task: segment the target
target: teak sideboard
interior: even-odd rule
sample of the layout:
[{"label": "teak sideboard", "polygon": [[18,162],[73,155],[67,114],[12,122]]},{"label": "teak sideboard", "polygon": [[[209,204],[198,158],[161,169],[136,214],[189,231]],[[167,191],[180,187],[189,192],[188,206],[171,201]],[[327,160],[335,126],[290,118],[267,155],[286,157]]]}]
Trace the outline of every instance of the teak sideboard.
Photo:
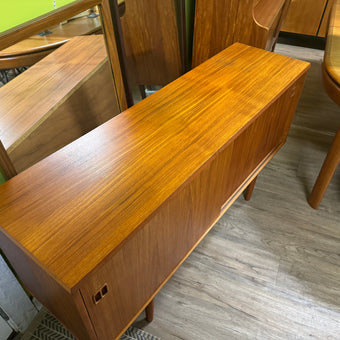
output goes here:
[{"label": "teak sideboard", "polygon": [[144,100],[0,186],[0,245],[26,287],[35,296],[79,339],[117,339],[148,304],[224,212],[258,174],[284,143],[305,79],[308,63],[237,43],[217,55]]}]

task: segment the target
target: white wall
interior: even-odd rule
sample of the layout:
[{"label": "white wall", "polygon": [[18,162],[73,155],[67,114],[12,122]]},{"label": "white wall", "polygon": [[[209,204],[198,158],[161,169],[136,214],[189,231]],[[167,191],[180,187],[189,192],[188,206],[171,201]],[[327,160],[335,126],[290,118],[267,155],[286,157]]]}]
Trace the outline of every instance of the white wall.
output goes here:
[{"label": "white wall", "polygon": [[0,317],[0,339],[3,340],[7,339],[12,332],[12,330],[6,322]]},{"label": "white wall", "polygon": [[[2,257],[0,255],[0,306],[2,310],[6,313],[9,318],[7,322],[14,330],[20,332],[24,332],[28,327],[37,313],[37,310],[30,300]],[[0,337],[1,340],[4,339]]]}]

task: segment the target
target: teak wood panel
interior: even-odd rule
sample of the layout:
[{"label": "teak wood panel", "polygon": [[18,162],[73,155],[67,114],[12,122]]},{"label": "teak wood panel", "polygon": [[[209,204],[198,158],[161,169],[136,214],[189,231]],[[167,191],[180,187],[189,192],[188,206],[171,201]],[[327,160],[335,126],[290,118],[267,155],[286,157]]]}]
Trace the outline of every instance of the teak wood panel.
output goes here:
[{"label": "teak wood panel", "polygon": [[36,121],[40,120],[42,116],[62,100],[86,78],[97,67],[104,61],[107,56],[103,39],[101,36],[87,36],[85,37],[77,37],[17,77],[0,89],[0,127],[1,131],[0,136],[6,149],[10,148]]},{"label": "teak wood panel", "polygon": [[20,172],[103,123],[120,112],[118,102],[111,77],[103,38],[100,36],[76,37],[57,51],[28,70],[0,89],[0,137],[16,170]]},{"label": "teak wood panel", "polygon": [[179,34],[176,19],[176,14],[174,0],[125,0],[125,13],[121,18],[121,22],[125,49],[128,66],[129,76],[134,84],[141,85],[165,85],[179,77],[181,75],[182,69],[179,42]]},{"label": "teak wood panel", "polygon": [[286,11],[289,1],[281,0],[259,0],[255,1],[251,0],[218,0],[211,1],[197,0],[195,10],[194,38],[193,39],[193,66],[196,66],[227,47],[236,42],[239,42],[264,49],[271,50],[275,44],[281,23]]},{"label": "teak wood panel", "polygon": [[282,31],[308,35],[317,35],[320,24],[323,17],[324,10],[328,0],[291,0],[291,4],[290,4],[286,19],[282,27]]},{"label": "teak wood panel", "polygon": [[[128,96],[129,90],[126,86],[124,79],[127,76],[122,72],[121,62],[121,58],[118,48],[119,41],[116,41],[116,37],[118,33],[114,26],[114,22],[119,16],[119,11],[118,4],[116,4],[111,0],[102,0],[98,3],[101,16],[105,41],[111,68],[111,74],[115,85],[115,89],[117,93],[118,98],[121,112],[127,109],[128,105]],[[112,13],[114,16],[113,18]]]},{"label": "teak wood panel", "polygon": [[[297,84],[288,89],[285,94],[270,106],[258,119],[236,138],[234,142],[227,145],[224,150],[220,151],[192,176],[188,183],[173,196],[145,226],[116,253],[83,281],[80,290],[99,339],[117,338],[139,314],[144,309],[146,304],[171,276],[174,271],[191,252],[204,235],[209,231],[230,200],[235,200],[245,187],[258,166],[273,156],[285,140],[296,105],[301,93],[305,77],[301,77]],[[98,304],[94,303],[94,296],[106,284],[108,292]]]},{"label": "teak wood panel", "polygon": [[59,103],[53,108],[48,117],[44,119],[31,129],[27,135],[12,146],[8,151],[9,156],[17,172],[20,172],[29,167],[70,143],[120,113],[118,101],[113,98],[114,88],[110,74],[110,68],[106,59],[104,63],[94,70],[88,79],[66,99]]},{"label": "teak wood panel", "polygon": [[[303,62],[240,44],[236,44],[128,110],[0,186],[0,202],[1,246],[20,275],[24,269],[15,263],[21,260],[16,254],[24,252],[30,259],[30,267],[41,267],[44,275],[30,275],[28,286],[34,286],[34,281],[42,282],[45,275],[56,280],[57,288],[50,287],[49,294],[35,292],[36,296],[47,306],[53,305],[54,289],[57,296],[62,291],[79,310],[83,325],[76,316],[70,328],[75,334],[82,334],[92,327],[97,336],[89,334],[90,338],[109,339],[121,333],[152,297],[223,211],[253,178],[282,144],[301,89],[301,82],[294,90],[293,85],[304,76],[309,66]],[[130,282],[115,280],[107,271],[115,272],[121,267],[111,268],[112,263],[121,258],[122,254],[131,270],[144,271],[132,267],[131,262],[146,266],[145,273],[134,277],[133,281],[137,286],[144,280],[148,280],[139,288]],[[285,111],[285,123],[279,123],[281,118],[267,120],[274,130],[277,123],[282,129],[275,136],[260,142],[249,137],[253,134],[266,135],[268,125],[256,124],[263,115],[278,115]],[[235,180],[236,192],[225,192],[228,188],[215,182],[224,179],[227,183],[229,167],[237,168],[243,154],[251,160],[242,164],[242,173]],[[164,242],[171,230],[174,249],[170,257],[155,256],[163,249],[155,244],[147,248],[142,243],[157,240]],[[116,315],[117,311],[113,307],[127,302],[116,321],[111,319],[104,331],[98,314],[100,310]],[[94,308],[93,295],[106,283],[109,292]],[[258,147],[255,159],[248,155],[246,150],[253,141]],[[61,321],[67,324],[62,308],[53,311]],[[244,148],[234,154],[235,143],[244,138]],[[128,247],[134,248],[135,252],[145,252],[145,258],[133,256]],[[88,316],[79,304],[79,291],[85,304]],[[131,302],[129,290],[142,296],[135,296],[135,304]],[[125,268],[120,271],[123,278],[129,274]],[[179,228],[182,222],[184,226],[184,238]],[[290,102],[280,102],[281,96]],[[126,289],[117,286],[121,281]],[[92,325],[87,324],[89,315]]]},{"label": "teak wood panel", "polygon": [[326,37],[330,20],[330,16],[332,8],[334,4],[335,0],[328,0],[327,3],[322,19],[319,29],[318,34],[316,34],[320,37]]}]

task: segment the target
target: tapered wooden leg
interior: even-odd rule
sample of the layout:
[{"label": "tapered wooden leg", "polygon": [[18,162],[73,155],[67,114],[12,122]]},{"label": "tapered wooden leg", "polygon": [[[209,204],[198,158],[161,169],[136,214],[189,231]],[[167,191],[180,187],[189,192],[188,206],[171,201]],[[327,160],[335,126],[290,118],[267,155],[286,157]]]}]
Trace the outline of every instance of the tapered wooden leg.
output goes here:
[{"label": "tapered wooden leg", "polygon": [[311,194],[308,200],[309,203],[312,208],[317,209],[325,193],[340,160],[340,127],[336,135],[331,147],[327,155],[314,186]]},{"label": "tapered wooden leg", "polygon": [[244,196],[245,200],[250,200],[254,189],[257,178],[257,175],[253,180],[248,186],[245,191]]},{"label": "tapered wooden leg", "polygon": [[145,87],[144,85],[139,85],[139,88],[142,99],[145,99],[146,98],[146,94]]},{"label": "tapered wooden leg", "polygon": [[154,299],[153,299],[146,308],[145,311],[146,315],[146,319],[148,322],[152,322],[154,314]]}]

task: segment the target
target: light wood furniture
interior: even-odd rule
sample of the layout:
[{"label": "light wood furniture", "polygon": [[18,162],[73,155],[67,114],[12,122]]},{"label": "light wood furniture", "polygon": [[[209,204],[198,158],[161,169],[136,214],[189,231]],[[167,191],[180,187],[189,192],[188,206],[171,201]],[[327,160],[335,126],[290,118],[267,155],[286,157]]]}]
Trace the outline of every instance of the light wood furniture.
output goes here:
[{"label": "light wood furniture", "polygon": [[[323,197],[323,210],[312,211],[306,200],[304,185],[307,180],[306,175],[320,170],[320,147],[314,148],[318,142],[329,142],[329,135],[339,123],[339,109],[322,89],[320,66],[324,51],[278,43],[275,52],[303,60],[304,58],[312,62],[285,146],[279,152],[260,173],[251,201],[247,202],[239,197],[160,291],[155,300],[155,317],[152,323],[136,322],[135,326],[162,339],[212,340],[269,339],[337,339],[340,327],[340,311],[337,303],[340,299],[339,241],[340,211],[339,197],[340,167],[336,171],[328,189],[329,193]],[[310,133],[313,128],[320,129],[320,133]]]},{"label": "light wood furniture", "polygon": [[120,112],[117,98],[111,78],[103,36],[99,35],[76,37],[0,89],[0,139],[16,171],[20,172],[91,130],[114,116]]},{"label": "light wood furniture", "polygon": [[281,0],[214,0],[212,1],[196,0],[193,46],[193,67],[198,65],[235,42],[239,42],[264,49],[271,50],[274,48],[280,28],[282,22],[288,9],[289,1]]},{"label": "light wood furniture", "polygon": [[[334,102],[340,105],[340,23],[340,0],[336,0],[332,10],[328,32],[325,52],[322,67],[323,84],[327,93]],[[340,161],[340,127],[339,127],[331,147],[327,155],[308,201],[311,206],[315,209],[317,209],[324,195],[336,169]]]},{"label": "light wood furniture", "polygon": [[125,13],[121,18],[122,31],[129,75],[131,82],[137,85],[165,85],[179,77],[183,73],[180,51],[178,26],[176,20],[175,0],[164,0],[160,2],[157,0],[125,0]]},{"label": "light wood furniture", "polygon": [[152,300],[156,294],[219,218],[283,145],[301,92],[309,64],[241,44],[235,44],[118,116],[0,186],[0,245],[28,289],[81,340],[98,339],[103,340],[117,338]]},{"label": "light wood furniture", "polygon": [[98,5],[99,11],[101,15],[102,28],[103,28],[106,45],[111,72],[115,87],[118,96],[120,109],[122,111],[127,108],[127,97],[128,89],[125,84],[123,75],[124,71],[121,67],[120,62],[121,57],[116,43],[115,34],[116,30],[114,26],[114,17],[119,14],[118,2],[107,0],[77,0],[72,3],[52,12],[35,19],[29,22],[2,33],[0,33],[0,51],[12,45],[44,30],[48,27],[58,24],[62,21],[67,19],[83,11]]},{"label": "light wood furniture", "polygon": [[75,36],[92,34],[101,31],[101,26],[100,17],[92,18],[88,18],[85,14],[85,16],[74,19],[64,24],[59,24],[48,29],[51,33],[44,36],[34,35],[7,48],[1,51],[0,52],[0,69],[8,69],[26,66],[31,66],[68,41]]},{"label": "light wood furniture", "polygon": [[[42,36],[36,34],[13,45],[1,51],[0,52],[0,69],[8,69],[26,66],[31,66],[68,41],[73,37],[83,35],[98,34],[102,33],[102,28],[101,21],[99,16],[93,18],[89,17],[83,12],[81,16],[75,16],[74,18],[68,19],[66,23],[61,23],[52,27],[48,28],[49,34]],[[125,0],[118,0],[119,12],[122,13],[125,11]]]},{"label": "light wood furniture", "polygon": [[325,37],[327,29],[329,14],[334,0],[291,0],[291,2],[287,15],[286,19],[282,27],[282,31],[301,34],[317,36],[321,37]]}]

